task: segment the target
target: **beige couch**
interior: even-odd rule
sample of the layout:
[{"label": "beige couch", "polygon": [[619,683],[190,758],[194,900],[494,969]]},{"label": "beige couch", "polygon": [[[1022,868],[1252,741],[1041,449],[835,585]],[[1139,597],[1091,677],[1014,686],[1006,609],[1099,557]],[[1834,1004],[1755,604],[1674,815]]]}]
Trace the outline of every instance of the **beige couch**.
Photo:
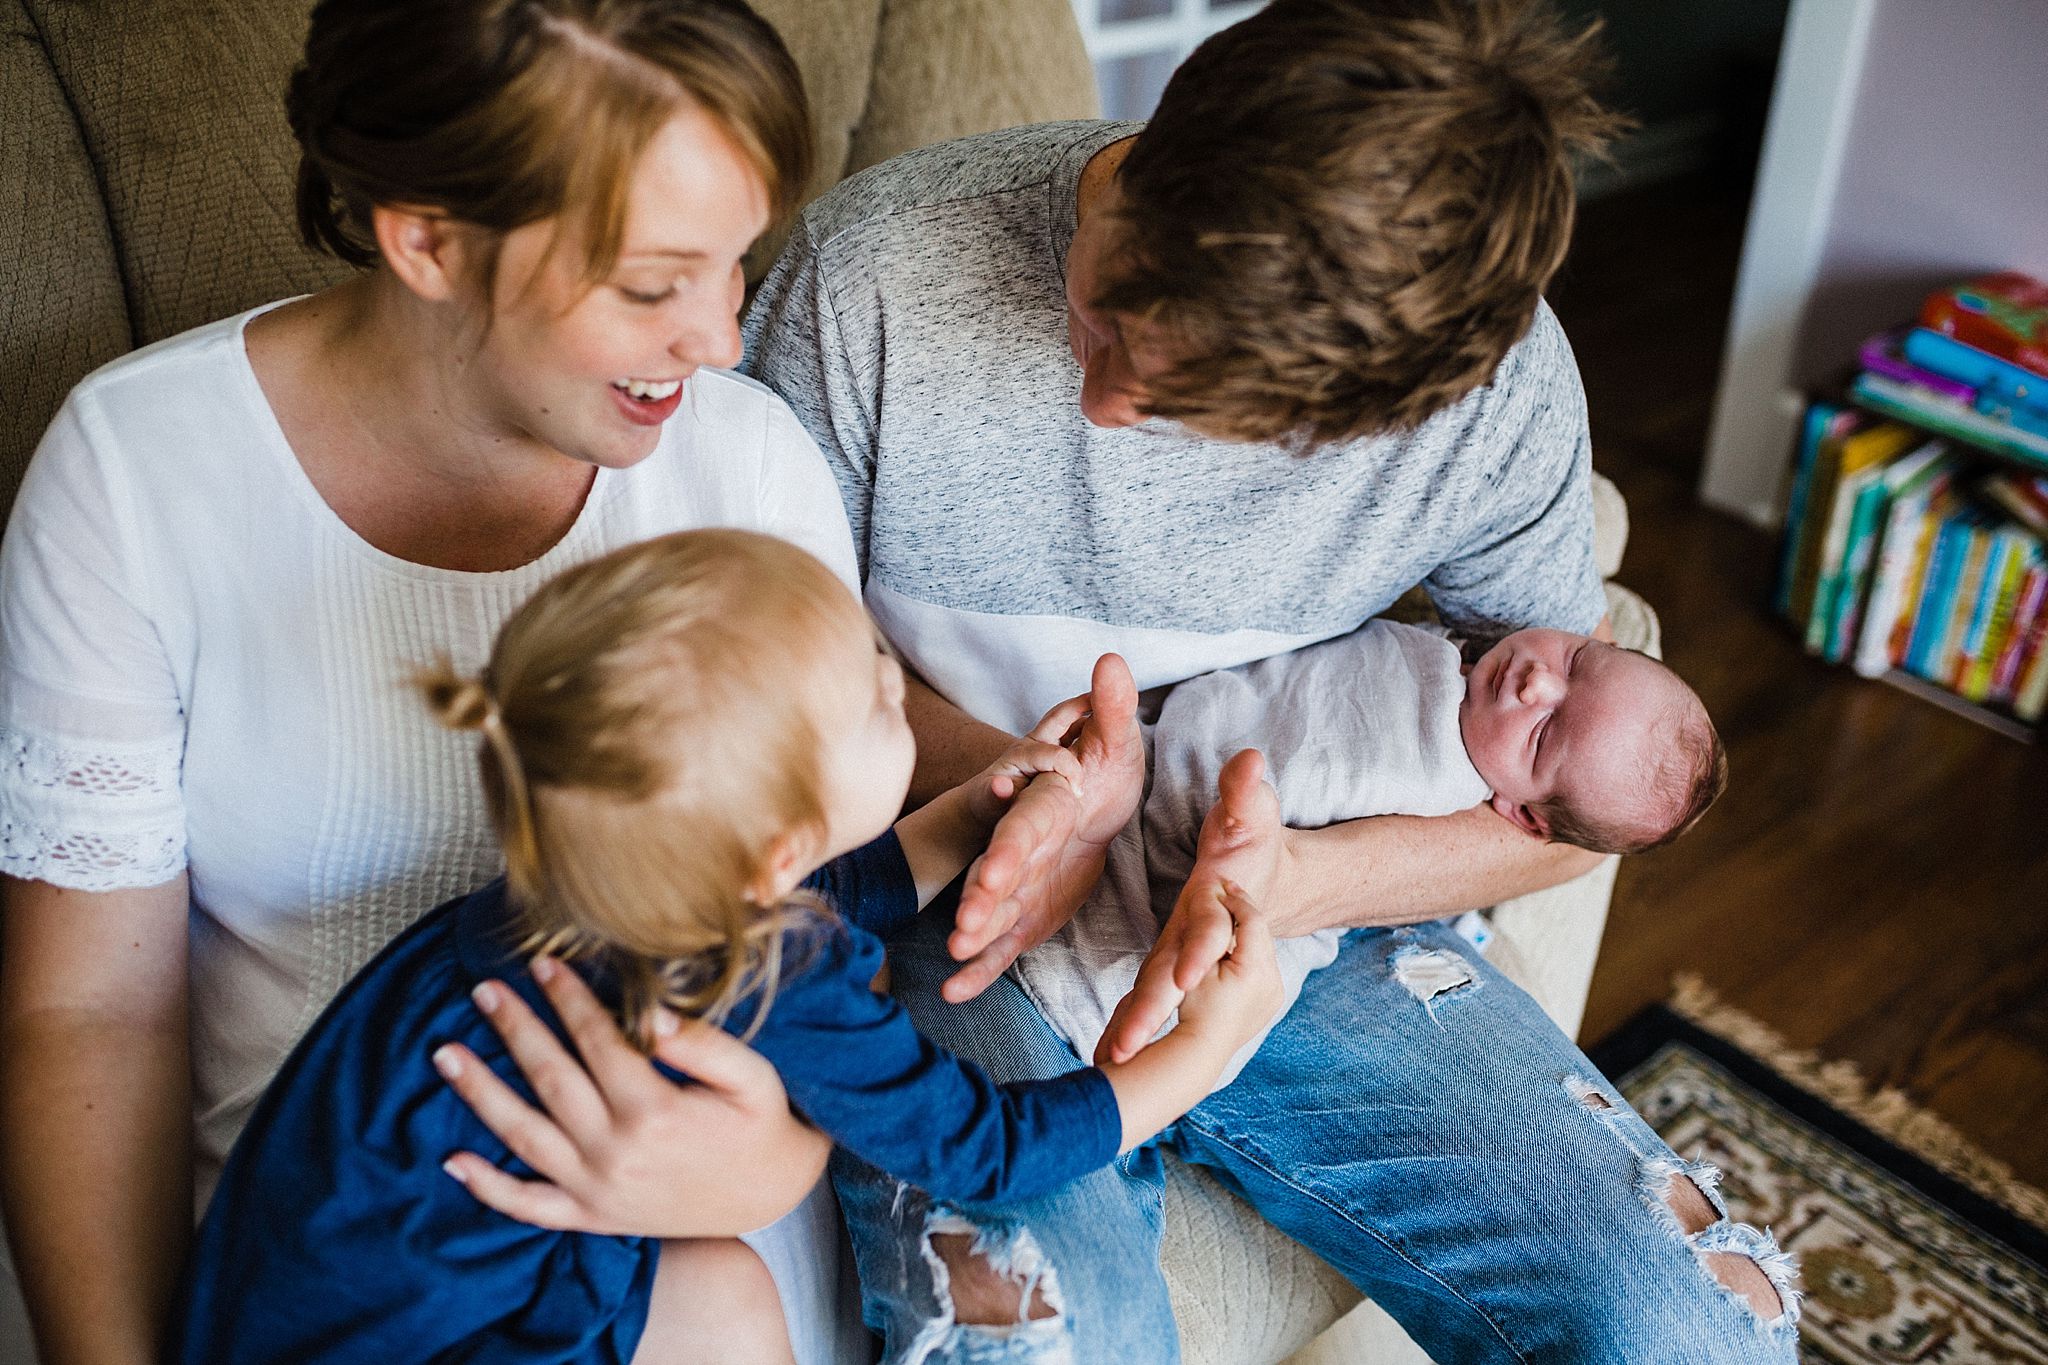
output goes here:
[{"label": "beige couch", "polygon": [[[0,0],[0,507],[10,501],[37,437],[69,387],[88,371],[132,348],[269,299],[319,288],[344,272],[298,245],[289,214],[293,148],[281,114],[281,89],[299,48],[311,0]],[[922,143],[1019,122],[1094,114],[1093,83],[1067,0],[754,0],[796,51],[815,106],[823,154],[819,185]],[[1170,1179],[1165,1259],[1189,1362],[1250,1365],[1308,1348],[1298,1360],[1384,1362],[1421,1359],[1398,1332],[1330,1270],[1204,1177],[1176,1166]],[[1569,1032],[1577,1027],[1612,884],[1612,863],[1576,883],[1499,908],[1502,959]],[[1623,639],[1653,645],[1656,621],[1635,597],[1611,590]],[[1602,487],[1602,565],[1612,574],[1625,530],[1618,496]],[[27,1360],[17,1302],[0,1292],[0,1361]]]}]

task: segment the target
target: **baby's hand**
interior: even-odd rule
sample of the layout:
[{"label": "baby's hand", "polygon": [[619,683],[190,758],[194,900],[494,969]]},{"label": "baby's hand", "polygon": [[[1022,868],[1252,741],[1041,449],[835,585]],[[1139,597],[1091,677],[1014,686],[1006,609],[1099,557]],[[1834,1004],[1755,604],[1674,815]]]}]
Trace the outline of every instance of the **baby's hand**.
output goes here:
[{"label": "baby's hand", "polygon": [[1232,922],[1233,934],[1230,946],[1180,1003],[1178,1030],[1214,1039],[1229,1054],[1237,1051],[1272,1023],[1285,1001],[1271,930],[1265,916],[1235,883],[1223,880],[1202,889]]},{"label": "baby's hand", "polygon": [[998,760],[962,787],[972,818],[992,830],[1012,798],[1036,777],[1068,784],[1078,797],[1082,766],[1074,754],[1063,745],[1028,735],[1014,743]]}]

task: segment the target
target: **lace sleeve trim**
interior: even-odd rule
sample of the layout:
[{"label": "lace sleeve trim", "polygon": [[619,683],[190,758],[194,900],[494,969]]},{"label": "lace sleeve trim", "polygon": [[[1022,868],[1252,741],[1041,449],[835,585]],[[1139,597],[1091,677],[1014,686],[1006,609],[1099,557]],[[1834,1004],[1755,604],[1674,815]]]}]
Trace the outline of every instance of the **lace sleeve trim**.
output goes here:
[{"label": "lace sleeve trim", "polygon": [[88,744],[56,741],[0,728],[0,872],[88,892],[154,886],[174,878],[185,865],[185,834],[180,785],[181,743],[177,738],[140,745]]}]

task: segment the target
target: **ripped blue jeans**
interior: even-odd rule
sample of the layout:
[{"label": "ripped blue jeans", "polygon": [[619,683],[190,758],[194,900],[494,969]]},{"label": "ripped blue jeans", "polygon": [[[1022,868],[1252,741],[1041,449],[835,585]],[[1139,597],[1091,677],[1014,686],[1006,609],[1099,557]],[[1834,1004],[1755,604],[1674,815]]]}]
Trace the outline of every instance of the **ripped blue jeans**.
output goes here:
[{"label": "ripped blue jeans", "polygon": [[[1573,1365],[1759,1365],[1795,1361],[1797,1305],[1790,1265],[1762,1233],[1726,1220],[1712,1170],[1679,1160],[1533,1002],[1446,925],[1353,931],[1237,1080],[1193,1110],[1157,1140],[1218,1178],[1383,1306],[1437,1362],[1569,1362]],[[962,1362],[1176,1362],[1180,1351],[1159,1262],[1165,1172],[1150,1146],[1048,1196],[1008,1206],[940,1205],[840,1153],[833,1171],[858,1256],[865,1319],[884,1339],[890,1365]],[[1069,1071],[1080,1063],[1007,976],[966,1005],[943,1004],[937,988],[954,967],[943,947],[951,916],[935,906],[890,944],[894,988],[927,1034],[1008,1080]],[[1017,1294],[1016,1323],[990,1326],[955,1321],[945,1243],[975,1248]],[[1737,1262],[1768,1286],[1743,1298],[1722,1265]],[[1689,1183],[1698,1217],[1681,1218],[1674,1181]]]}]

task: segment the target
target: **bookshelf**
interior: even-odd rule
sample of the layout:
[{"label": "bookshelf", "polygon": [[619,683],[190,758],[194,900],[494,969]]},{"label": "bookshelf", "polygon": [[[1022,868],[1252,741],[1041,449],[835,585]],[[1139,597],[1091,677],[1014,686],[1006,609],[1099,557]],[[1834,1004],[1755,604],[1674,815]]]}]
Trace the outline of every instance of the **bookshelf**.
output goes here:
[{"label": "bookshelf", "polygon": [[2024,0],[1794,0],[1789,13],[1728,333],[1699,493],[1704,503],[1762,526],[1777,526],[1785,510],[1784,472],[1810,392],[1819,389],[1864,337],[1915,311],[1923,295],[1944,283],[2000,268],[2048,277],[2048,235],[2040,230],[2041,205],[2048,200],[2048,167],[2029,110],[2041,89],[2040,54],[2048,49],[2048,2]]},{"label": "bookshelf", "polygon": [[1813,656],[1883,681],[2023,743],[2040,740],[2048,677],[2048,482],[2040,464],[1987,444],[1973,444],[1899,406],[1864,404],[1851,394],[1818,398],[1802,414],[1774,606]]}]

